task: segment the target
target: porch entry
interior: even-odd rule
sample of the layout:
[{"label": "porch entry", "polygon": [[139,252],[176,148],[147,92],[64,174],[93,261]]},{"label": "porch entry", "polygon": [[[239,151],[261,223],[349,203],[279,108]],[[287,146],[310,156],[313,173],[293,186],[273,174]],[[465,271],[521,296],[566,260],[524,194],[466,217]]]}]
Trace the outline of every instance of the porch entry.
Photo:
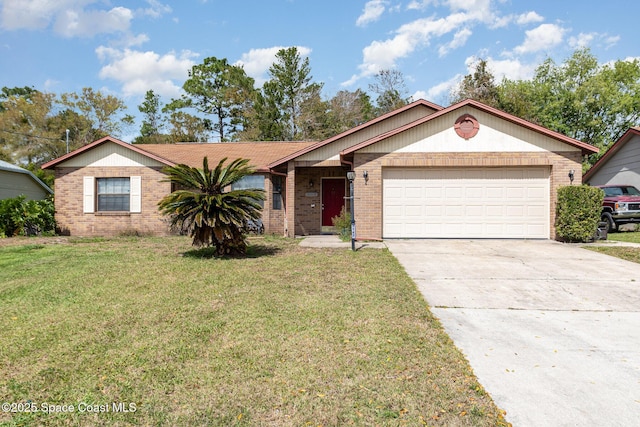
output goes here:
[{"label": "porch entry", "polygon": [[342,208],[345,204],[345,178],[324,178],[321,180],[322,188],[322,227],[329,227],[333,226],[332,222],[332,218],[339,215]]}]

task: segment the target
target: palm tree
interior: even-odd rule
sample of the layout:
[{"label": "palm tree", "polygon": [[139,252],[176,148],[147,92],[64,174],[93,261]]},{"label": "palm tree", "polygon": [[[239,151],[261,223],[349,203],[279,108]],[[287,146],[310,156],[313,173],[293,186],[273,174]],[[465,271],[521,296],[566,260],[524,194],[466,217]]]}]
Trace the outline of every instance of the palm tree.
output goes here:
[{"label": "palm tree", "polygon": [[165,197],[158,204],[161,213],[169,217],[171,225],[189,233],[195,246],[214,246],[216,255],[242,255],[246,253],[245,227],[249,221],[260,220],[262,207],[258,201],[266,199],[262,189],[247,189],[226,191],[231,185],[255,171],[248,165],[248,159],[236,159],[224,167],[227,158],[222,159],[214,169],[209,169],[208,159],[204,156],[202,169],[182,164],[166,168],[167,180],[175,184],[178,189]]}]

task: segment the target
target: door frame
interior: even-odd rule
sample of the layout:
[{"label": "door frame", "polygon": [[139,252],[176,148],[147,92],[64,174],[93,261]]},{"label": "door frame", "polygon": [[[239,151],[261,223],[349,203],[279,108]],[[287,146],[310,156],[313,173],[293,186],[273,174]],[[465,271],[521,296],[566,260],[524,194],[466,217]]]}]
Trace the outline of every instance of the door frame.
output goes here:
[{"label": "door frame", "polygon": [[343,181],[344,194],[342,200],[342,207],[346,206],[346,202],[345,198],[347,195],[346,181],[346,177],[341,177],[321,177],[320,199],[321,206],[320,225],[321,231],[325,227],[332,227],[332,225],[327,226],[323,225],[324,209],[324,186],[325,180],[339,180]]}]

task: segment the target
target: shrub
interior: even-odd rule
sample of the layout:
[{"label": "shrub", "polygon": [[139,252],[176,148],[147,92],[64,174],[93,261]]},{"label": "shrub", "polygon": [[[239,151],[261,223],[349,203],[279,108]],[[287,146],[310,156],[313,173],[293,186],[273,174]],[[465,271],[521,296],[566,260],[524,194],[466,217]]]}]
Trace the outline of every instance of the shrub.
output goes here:
[{"label": "shrub", "polygon": [[569,242],[587,242],[593,240],[600,218],[604,193],[601,189],[584,185],[582,186],[567,186],[558,188],[558,195],[556,211],[556,229],[557,237],[561,240]]},{"label": "shrub", "polygon": [[55,229],[54,208],[54,204],[52,199],[40,200],[26,200],[26,196],[22,195],[15,198],[0,200],[0,235],[8,236],[27,235],[33,235],[45,233],[54,233]]},{"label": "shrub", "polygon": [[332,218],[332,223],[334,227],[338,230],[340,239],[343,241],[347,241],[351,240],[351,217],[350,213],[346,211],[345,207],[343,206],[339,215]]}]

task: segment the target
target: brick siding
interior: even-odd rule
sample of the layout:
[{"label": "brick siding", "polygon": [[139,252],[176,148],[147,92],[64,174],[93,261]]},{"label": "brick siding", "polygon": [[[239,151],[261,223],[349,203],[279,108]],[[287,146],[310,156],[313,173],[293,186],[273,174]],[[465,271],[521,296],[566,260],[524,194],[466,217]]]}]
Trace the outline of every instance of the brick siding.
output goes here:
[{"label": "brick siding", "polygon": [[[110,236],[128,233],[137,233],[147,235],[167,235],[171,233],[167,219],[161,215],[158,209],[158,203],[163,197],[171,192],[171,183],[163,182],[166,176],[159,168],[139,167],[58,167],[56,171],[55,215],[58,227],[63,234],[81,236]],[[102,178],[141,176],[141,213],[117,212],[105,212],[83,213],[83,178],[86,176]],[[265,202],[263,212],[263,222],[266,233],[284,234],[284,205],[282,210],[270,210],[272,199],[272,187],[270,179],[265,179]]]},{"label": "brick siding", "polygon": [[[356,153],[354,163],[356,174],[356,179],[354,183],[355,203],[355,216],[357,227],[357,237],[364,239],[378,239],[382,237],[382,202],[382,168],[387,167],[507,167],[530,166],[549,166],[551,170],[550,179],[550,238],[555,239],[555,217],[557,190],[559,186],[570,185],[569,170],[575,170],[574,185],[580,185],[582,174],[580,152],[563,152],[559,153],[543,152],[533,152],[517,153],[416,153],[364,154]],[[365,169],[369,175],[365,183],[363,176]]]},{"label": "brick siding", "polygon": [[[144,167],[89,167],[79,168],[62,167],[56,168],[55,203],[57,225],[63,234],[82,236],[107,236],[134,232],[152,235],[169,235],[169,226],[158,210],[157,204],[161,198],[170,193],[171,183],[161,181],[166,177],[159,169]],[[104,178],[141,176],[141,213],[136,213],[103,212],[83,213],[83,179],[86,175],[96,178]]]},{"label": "brick siding", "polygon": [[[322,230],[322,178],[345,178],[345,194],[348,193],[346,177],[347,167],[304,167],[295,169],[295,178],[289,177],[288,180],[295,181],[295,193],[294,197],[295,205],[295,215],[290,216],[294,216],[295,220],[293,229],[296,235],[308,235],[321,234]],[[309,186],[312,180],[314,186]]]}]

